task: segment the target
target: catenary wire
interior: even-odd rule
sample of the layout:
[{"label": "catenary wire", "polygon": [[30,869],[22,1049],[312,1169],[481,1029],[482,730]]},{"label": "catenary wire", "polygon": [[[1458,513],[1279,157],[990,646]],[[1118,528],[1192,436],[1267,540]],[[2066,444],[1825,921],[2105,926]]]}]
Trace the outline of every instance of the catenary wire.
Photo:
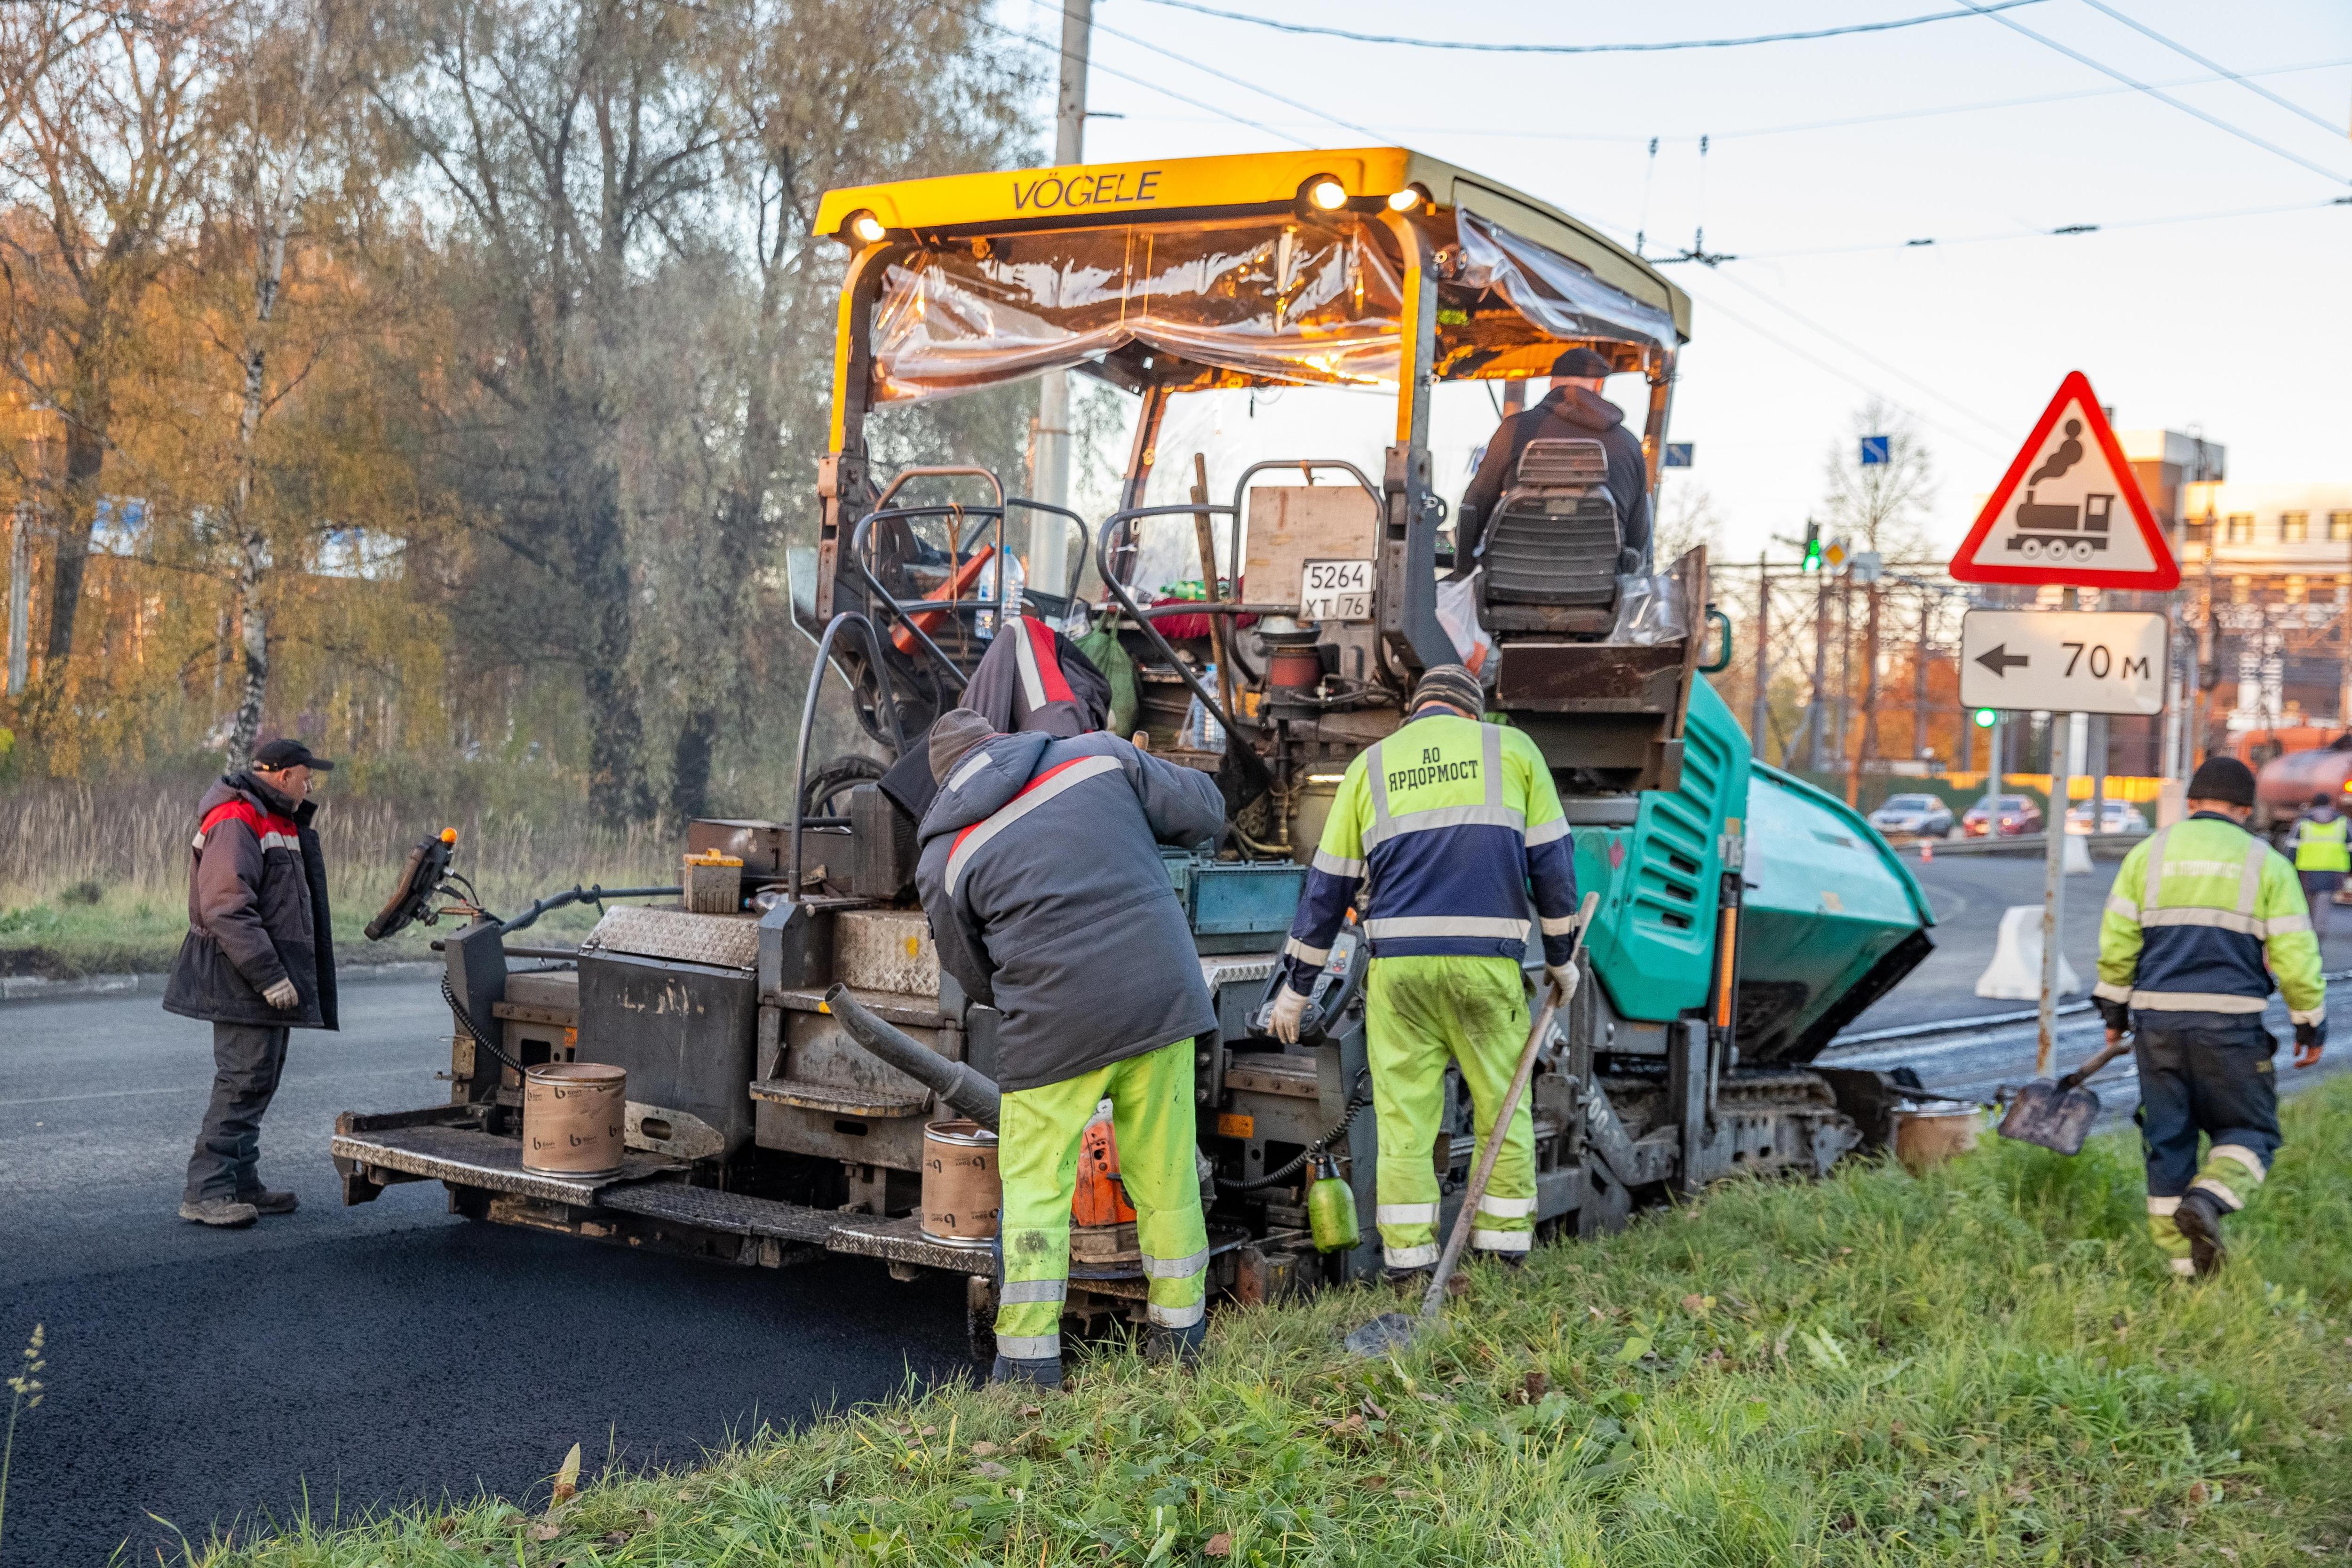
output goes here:
[{"label": "catenary wire", "polygon": [[[1471,41],[1366,33],[1337,27],[1290,22],[1203,5],[1195,0],[1146,0],[1151,4],[1291,34],[1330,37],[1354,42],[1462,52],[1549,56],[1662,52],[1736,47],[1896,30],[1982,14],[1986,7],[1971,5],[1966,9],[1816,29],[1723,38],[1585,44],[1540,44]],[[1990,0],[1991,9],[2004,10],[2032,4],[2040,0]]]},{"label": "catenary wire", "polygon": [[1960,0],[1964,5],[2002,26],[2229,134],[2340,184],[2352,183],[2352,178],[2293,152],[2193,105],[2007,16],[1982,0]]},{"label": "catenary wire", "polygon": [[2082,0],[2082,3],[2227,79],[2336,135],[2342,134],[2343,128],[2311,110],[2248,79],[2249,73],[2240,73],[2181,44],[2101,0]]}]

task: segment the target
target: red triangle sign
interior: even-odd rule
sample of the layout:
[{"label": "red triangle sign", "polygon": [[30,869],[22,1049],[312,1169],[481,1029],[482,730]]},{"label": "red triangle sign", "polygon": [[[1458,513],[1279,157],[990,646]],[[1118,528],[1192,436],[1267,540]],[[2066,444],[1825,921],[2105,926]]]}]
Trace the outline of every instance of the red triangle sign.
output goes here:
[{"label": "red triangle sign", "polygon": [[2091,386],[2082,371],[2069,373],[1990,497],[1949,565],[1951,576],[1966,582],[2025,585],[2066,584],[2089,587],[2166,591],[2179,586],[2180,572]]}]

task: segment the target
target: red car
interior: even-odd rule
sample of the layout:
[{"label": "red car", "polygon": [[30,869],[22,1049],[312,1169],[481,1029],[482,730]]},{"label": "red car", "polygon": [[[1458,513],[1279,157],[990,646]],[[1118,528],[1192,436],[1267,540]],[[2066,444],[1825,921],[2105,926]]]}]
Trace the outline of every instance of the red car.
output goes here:
[{"label": "red car", "polygon": [[1995,798],[1990,810],[1983,800],[1969,808],[1960,820],[1963,834],[1969,837],[2009,836],[2042,832],[2045,825],[2042,810],[2026,796],[2002,795]]}]

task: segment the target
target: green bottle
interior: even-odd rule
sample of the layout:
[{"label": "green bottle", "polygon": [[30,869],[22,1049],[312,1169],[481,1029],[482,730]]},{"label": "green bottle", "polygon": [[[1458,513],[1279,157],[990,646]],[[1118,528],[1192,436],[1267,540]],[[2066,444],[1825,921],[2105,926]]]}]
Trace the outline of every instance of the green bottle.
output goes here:
[{"label": "green bottle", "polygon": [[1307,1204],[1312,1238],[1318,1249],[1325,1253],[1353,1249],[1360,1242],[1360,1231],[1352,1187],[1340,1177],[1334,1156],[1327,1151],[1316,1156],[1315,1177],[1308,1193]]}]

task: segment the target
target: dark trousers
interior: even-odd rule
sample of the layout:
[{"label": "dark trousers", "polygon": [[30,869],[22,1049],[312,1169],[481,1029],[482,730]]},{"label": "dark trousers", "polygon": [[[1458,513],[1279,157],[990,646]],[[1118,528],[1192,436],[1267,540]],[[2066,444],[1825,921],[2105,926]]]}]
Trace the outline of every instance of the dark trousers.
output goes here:
[{"label": "dark trousers", "polygon": [[215,1071],[211,1097],[188,1169],[184,1196],[186,1200],[233,1199],[260,1187],[257,1168],[260,1122],[278,1088],[284,1065],[289,1032],[286,1027],[215,1022],[213,1027]]},{"label": "dark trousers", "polygon": [[2277,1045],[2257,1014],[2168,1013],[2141,1010],[2134,1015],[2137,1031],[2134,1047],[2142,1102],[2136,1116],[2142,1132],[2149,1197],[2174,1197],[2186,1193],[2198,1174],[2200,1131],[2216,1145],[2237,1145],[2254,1152],[2267,1170],[2281,1143],[2273,1056]]}]

